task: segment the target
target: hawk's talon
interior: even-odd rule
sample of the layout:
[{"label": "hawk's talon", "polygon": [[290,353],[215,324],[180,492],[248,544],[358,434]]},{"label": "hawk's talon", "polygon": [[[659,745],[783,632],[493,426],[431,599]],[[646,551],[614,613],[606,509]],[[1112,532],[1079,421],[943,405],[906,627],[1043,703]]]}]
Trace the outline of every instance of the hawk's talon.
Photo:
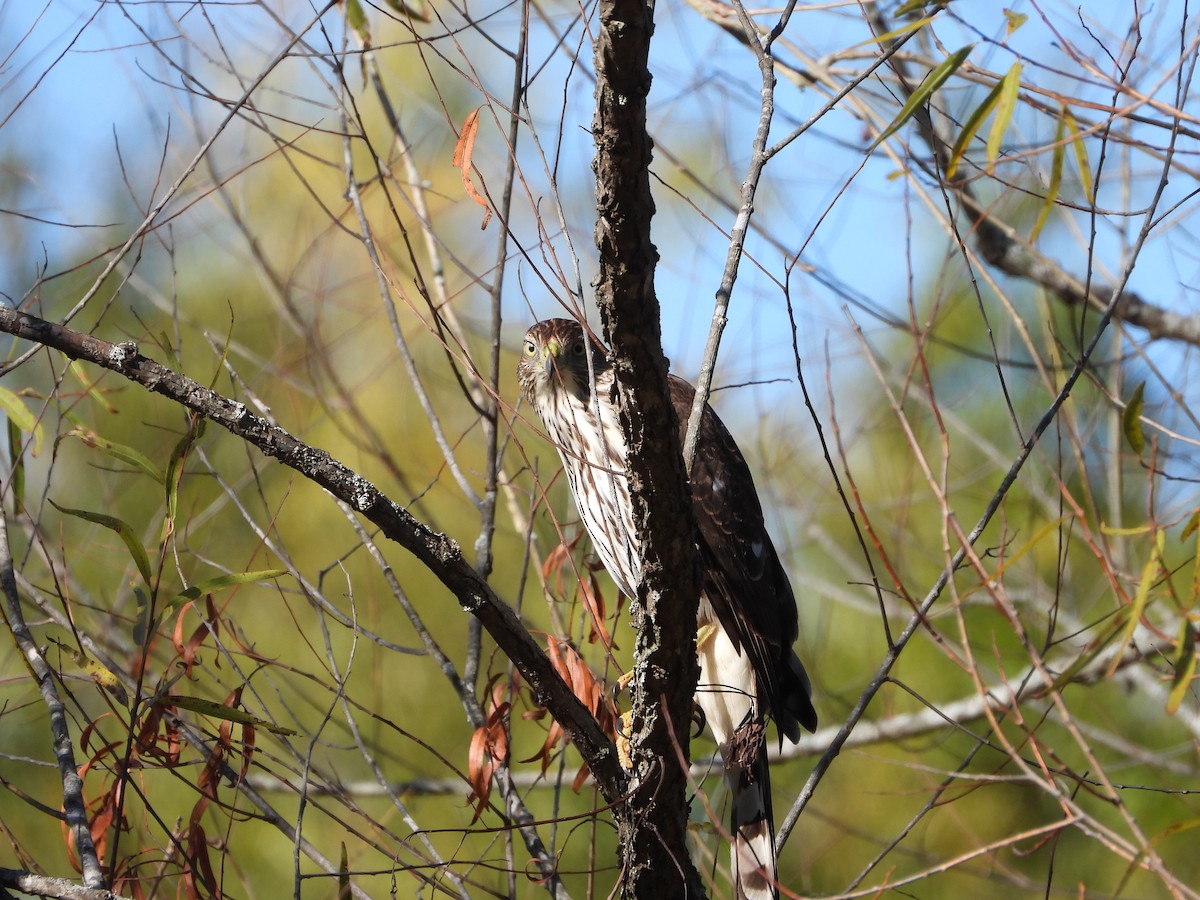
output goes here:
[{"label": "hawk's talon", "polygon": [[630,750],[630,734],[632,726],[633,710],[624,712],[620,716],[616,731],[615,741],[619,762],[625,770],[632,770],[633,766]]}]

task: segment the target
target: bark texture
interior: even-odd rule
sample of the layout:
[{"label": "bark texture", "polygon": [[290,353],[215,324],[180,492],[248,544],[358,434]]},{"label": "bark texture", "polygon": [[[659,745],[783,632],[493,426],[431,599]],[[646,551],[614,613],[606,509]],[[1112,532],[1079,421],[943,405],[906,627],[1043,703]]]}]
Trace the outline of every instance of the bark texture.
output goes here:
[{"label": "bark texture", "polygon": [[661,350],[660,312],[653,283],[657,252],[649,236],[654,207],[649,178],[652,143],[646,129],[646,100],[652,80],[646,64],[653,28],[653,3],[640,0],[602,0],[596,53],[597,109],[594,123],[599,271],[595,290],[619,390],[635,526],[645,553],[634,618],[636,667],[631,689],[634,708],[632,743],[634,769],[629,798],[618,812],[622,863],[621,893],[628,898],[703,897],[703,886],[686,850],[687,756],[693,698],[698,674],[695,652],[695,635],[700,579],[693,518],[681,453],[676,416],[666,388],[667,362]]}]

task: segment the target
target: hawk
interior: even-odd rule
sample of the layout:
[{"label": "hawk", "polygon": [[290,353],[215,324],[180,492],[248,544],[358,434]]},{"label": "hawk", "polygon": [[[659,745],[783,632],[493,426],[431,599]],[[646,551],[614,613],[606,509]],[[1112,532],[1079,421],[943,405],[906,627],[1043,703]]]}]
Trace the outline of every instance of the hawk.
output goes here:
[{"label": "hawk", "polygon": [[[697,648],[700,670],[696,699],[720,748],[731,795],[732,866],[738,899],[778,898],[777,874],[764,721],[773,717],[782,738],[798,741],[801,725],[812,732],[817,724],[809,680],[792,646],[798,635],[798,615],[790,584],[768,532],[750,470],[728,429],[707,404],[703,413],[690,483],[703,576],[698,621]],[[619,589],[632,598],[641,575],[641,556],[634,530],[626,467],[626,444],[620,427],[614,374],[604,349],[573,319],[549,319],[535,324],[525,335],[517,373],[522,394],[537,411],[560,454],[576,506],[598,554]],[[669,375],[668,390],[683,432],[696,391],[687,381]]]}]

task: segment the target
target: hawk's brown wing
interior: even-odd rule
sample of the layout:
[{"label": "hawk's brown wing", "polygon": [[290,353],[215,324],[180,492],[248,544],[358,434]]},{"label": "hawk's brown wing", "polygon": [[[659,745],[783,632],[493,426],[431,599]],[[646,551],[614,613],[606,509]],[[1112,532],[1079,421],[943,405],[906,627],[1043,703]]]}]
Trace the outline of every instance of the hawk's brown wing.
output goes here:
[{"label": "hawk's brown wing", "polygon": [[[807,680],[791,648],[798,635],[798,615],[791,586],[765,526],[763,512],[750,471],[732,435],[711,408],[706,406],[702,419],[690,481],[700,539],[705,591],[722,627],[749,658],[757,676],[764,711],[772,714],[784,734],[794,741],[799,737],[797,722],[814,731],[817,718],[809,696]],[[668,388],[680,422],[681,434],[685,429],[696,390],[686,381],[670,375]]]}]

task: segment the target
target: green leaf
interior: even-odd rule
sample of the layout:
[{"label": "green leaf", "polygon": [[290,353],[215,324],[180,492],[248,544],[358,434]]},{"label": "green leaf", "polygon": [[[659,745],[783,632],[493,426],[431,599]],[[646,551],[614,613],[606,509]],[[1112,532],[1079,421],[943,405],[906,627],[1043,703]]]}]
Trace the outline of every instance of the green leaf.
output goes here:
[{"label": "green leaf", "polygon": [[40,422],[19,397],[16,393],[0,385],[0,407],[7,415],[10,422],[14,424],[22,432],[33,435],[34,441],[32,452],[35,456],[40,450],[42,442],[43,432]]},{"label": "green leaf", "polygon": [[1168,714],[1174,715],[1177,711],[1187,694],[1195,675],[1197,663],[1196,652],[1196,633],[1191,621],[1185,618],[1182,625],[1182,630],[1179,642],[1179,654],[1175,662],[1171,689],[1169,693],[1166,709]]},{"label": "green leaf", "polygon": [[964,154],[967,145],[974,137],[983,121],[992,111],[999,99],[1002,83],[997,83],[980,104],[969,116],[953,146],[947,167],[946,174],[947,178],[953,178]]},{"label": "green leaf", "polygon": [[1064,140],[1066,131],[1065,114],[1064,109],[1064,116],[1059,118],[1052,158],[1050,180],[1043,203],[1032,230],[1030,239],[1031,243],[1035,240],[1046,223],[1058,197],[1060,188],[1065,156]]},{"label": "green leaf", "polygon": [[134,594],[136,601],[136,615],[132,631],[133,640],[137,646],[142,647],[146,645],[147,637],[157,626],[157,617],[151,618],[151,606],[149,598],[145,591],[135,587]]},{"label": "green leaf", "polygon": [[164,481],[164,476],[146,456],[134,449],[103,438],[94,432],[83,428],[76,428],[68,431],[59,438],[60,442],[63,438],[72,437],[77,438],[87,446],[101,451],[141,471],[161,485]]},{"label": "green leaf", "polygon": [[341,842],[341,854],[338,877],[338,900],[348,900],[352,897],[351,884],[349,873],[348,855],[346,845],[344,841]]},{"label": "green leaf", "polygon": [[426,0],[386,0],[387,4],[394,10],[404,13],[424,22],[428,22],[432,21],[431,9]]},{"label": "green leaf", "polygon": [[12,467],[10,481],[11,492],[13,496],[14,512],[19,513],[24,510],[25,484],[25,473],[24,454],[22,450],[22,432],[11,417],[8,417],[6,429],[8,440],[9,457],[12,462]]},{"label": "green leaf", "polygon": [[165,497],[167,509],[167,516],[164,522],[164,535],[173,529],[178,509],[178,493],[183,471],[183,465],[192,446],[203,435],[205,419],[192,419],[187,431],[176,444],[169,458],[163,481],[165,488]]},{"label": "green leaf", "polygon": [[999,91],[995,114],[986,144],[987,171],[989,175],[993,173],[996,161],[1004,135],[1009,125],[1019,96],[1020,80],[1022,69],[1020,62],[1015,62],[999,83]]},{"label": "green leaf", "polygon": [[177,595],[180,599],[194,600],[206,595],[232,586],[269,580],[289,574],[286,569],[263,570],[224,575],[194,584]]},{"label": "green leaf", "polygon": [[1145,438],[1140,419],[1144,403],[1144,390],[1145,384],[1143,380],[1135,387],[1122,415],[1122,426],[1125,437],[1134,452],[1140,455],[1143,451],[1145,446]]},{"label": "green leaf", "polygon": [[364,46],[370,46],[371,38],[369,24],[359,0],[346,0],[345,12],[347,24]]},{"label": "green leaf", "polygon": [[919,10],[923,10],[928,0],[909,0],[893,13],[893,17],[897,18]]},{"label": "green leaf", "polygon": [[147,586],[151,585],[152,575],[148,558],[145,549],[131,527],[119,518],[100,513],[60,506],[51,499],[50,504],[61,512],[107,528],[117,533],[128,549],[132,558]]},{"label": "green leaf", "polygon": [[973,44],[959,49],[928,73],[919,86],[915,89],[906,102],[895,120],[882,132],[868,148],[868,152],[872,151],[883,141],[900,129],[931,96],[963,63],[973,48]]},{"label": "green leaf", "polygon": [[245,725],[264,728],[274,733],[287,736],[296,736],[297,732],[252,715],[242,710],[227,706],[219,702],[190,697],[173,695],[160,699],[164,704],[191,711],[208,716]]}]

